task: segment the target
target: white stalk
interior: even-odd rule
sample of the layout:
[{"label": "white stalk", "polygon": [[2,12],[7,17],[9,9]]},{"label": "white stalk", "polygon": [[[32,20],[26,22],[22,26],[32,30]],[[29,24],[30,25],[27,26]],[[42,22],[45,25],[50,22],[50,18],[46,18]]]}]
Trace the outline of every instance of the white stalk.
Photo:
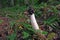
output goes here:
[{"label": "white stalk", "polygon": [[[35,18],[35,15],[33,13],[30,17],[32,26],[37,32],[39,36],[45,39],[45,37],[42,33],[42,32],[41,28],[40,30],[39,27]],[[39,30],[41,31],[39,33],[38,29]],[[42,34],[39,34],[40,33]]]},{"label": "white stalk", "polygon": [[33,13],[30,17],[31,21],[31,23],[33,27],[35,30],[39,30],[39,27],[35,18],[35,15]]}]

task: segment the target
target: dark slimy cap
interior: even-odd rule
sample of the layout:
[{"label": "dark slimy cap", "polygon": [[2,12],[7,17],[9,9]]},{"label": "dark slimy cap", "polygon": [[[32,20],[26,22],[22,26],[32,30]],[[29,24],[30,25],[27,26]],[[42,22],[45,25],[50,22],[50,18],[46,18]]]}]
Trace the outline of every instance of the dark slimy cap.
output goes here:
[{"label": "dark slimy cap", "polygon": [[34,9],[31,7],[29,7],[28,11],[29,15],[32,15],[34,13]]}]

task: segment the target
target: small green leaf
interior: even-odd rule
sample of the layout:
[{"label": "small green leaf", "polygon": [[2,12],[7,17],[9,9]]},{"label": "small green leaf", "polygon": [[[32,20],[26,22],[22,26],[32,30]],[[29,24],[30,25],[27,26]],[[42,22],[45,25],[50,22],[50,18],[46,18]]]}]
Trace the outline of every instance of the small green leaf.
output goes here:
[{"label": "small green leaf", "polygon": [[11,21],[10,23],[11,29],[15,23],[15,21]]},{"label": "small green leaf", "polygon": [[12,34],[7,37],[11,40],[14,40],[16,36],[16,33],[12,33]]},{"label": "small green leaf", "polygon": [[41,33],[45,35],[49,33],[47,31],[37,30],[38,33]]},{"label": "small green leaf", "polygon": [[29,33],[28,33],[24,31],[23,34],[23,38],[25,38],[29,37]]},{"label": "small green leaf", "polygon": [[0,25],[3,21],[4,20],[0,20]]},{"label": "small green leaf", "polygon": [[42,31],[42,35],[43,34],[45,35],[49,33],[45,31]]}]

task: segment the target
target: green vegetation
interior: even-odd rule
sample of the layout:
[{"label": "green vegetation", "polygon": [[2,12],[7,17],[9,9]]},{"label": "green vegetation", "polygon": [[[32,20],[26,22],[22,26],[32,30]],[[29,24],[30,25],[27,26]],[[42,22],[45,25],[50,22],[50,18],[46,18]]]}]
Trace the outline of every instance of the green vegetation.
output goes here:
[{"label": "green vegetation", "polygon": [[[43,34],[47,36],[46,40],[51,40],[51,39],[54,39],[54,36],[57,34],[58,35],[58,32],[60,32],[60,24],[59,24],[60,23],[60,0],[58,1],[57,0],[48,0],[48,2],[45,2],[43,1],[43,2],[39,3],[39,1],[41,1],[41,0],[34,0],[32,1],[32,0],[30,0],[28,1],[28,0],[2,0],[0,1],[0,16],[2,16],[2,17],[7,17],[9,19],[9,32],[11,31],[11,33],[8,33],[8,34],[6,38],[7,40],[35,40],[36,39],[36,40],[40,40],[41,38],[39,37],[40,35],[37,35],[37,32],[40,34],[41,33],[40,30],[36,31],[32,28],[31,23],[29,23],[29,21],[27,21],[28,19],[30,20],[27,15],[27,17],[24,15],[24,13],[26,10],[29,9],[30,5],[32,8],[34,8],[34,11],[35,11],[35,16],[36,16],[37,22],[38,22],[40,29],[43,29],[42,35]],[[3,22],[4,19],[3,20],[0,19],[0,24]],[[49,29],[49,27],[52,27]],[[43,25],[42,27],[41,25]],[[50,29],[52,29],[51,31]],[[57,36],[60,37],[60,36]],[[41,23],[42,22],[42,24]],[[53,34],[55,34],[53,35]],[[59,23],[58,23],[59,22]],[[5,26],[4,26],[5,27]],[[46,28],[47,28],[47,29]],[[0,29],[1,30],[1,29]],[[11,31],[12,30],[12,31]],[[50,34],[49,34],[50,33]],[[5,36],[4,36],[5,37]],[[42,38],[43,38],[43,37]]]}]

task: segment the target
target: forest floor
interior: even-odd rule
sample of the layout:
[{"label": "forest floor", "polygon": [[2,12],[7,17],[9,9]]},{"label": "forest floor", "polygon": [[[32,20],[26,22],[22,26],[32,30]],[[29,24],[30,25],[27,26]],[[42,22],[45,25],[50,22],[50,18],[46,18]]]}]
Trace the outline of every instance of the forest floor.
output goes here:
[{"label": "forest floor", "polygon": [[[20,8],[19,6],[15,6],[16,7],[2,8],[2,9],[0,9],[0,40],[41,40],[41,38],[38,37],[38,35],[35,33],[35,30],[32,27],[30,23],[30,19],[28,18],[28,16],[24,15],[24,12],[27,8],[26,6],[21,6]],[[52,8],[53,12],[50,12],[50,13],[46,11],[46,10],[49,10],[50,11],[50,8],[46,8],[46,10],[43,8],[43,10],[45,10],[45,11],[41,11],[41,8],[39,9],[40,6],[37,7],[37,6],[34,6],[36,12],[35,12],[36,18],[39,25],[39,26],[41,30],[47,31],[48,32],[48,34],[44,32],[44,34],[46,34],[46,40],[53,40],[53,39],[56,39],[57,40],[57,39],[60,39],[60,30],[59,29],[60,29],[60,26],[58,25],[58,23],[56,23],[55,19],[57,18],[54,14],[54,12],[56,13],[55,11],[57,11],[56,10]],[[49,14],[41,14],[46,12],[46,13],[49,13]],[[58,16],[58,20],[60,17]],[[55,28],[55,26],[59,26]],[[46,21],[46,19],[48,20]],[[51,25],[51,24],[53,24]],[[37,14],[37,15],[36,14]],[[51,17],[51,18],[50,18]],[[52,20],[52,21],[51,21]],[[57,29],[58,28],[58,29]],[[43,37],[42,37],[43,38]]]}]

